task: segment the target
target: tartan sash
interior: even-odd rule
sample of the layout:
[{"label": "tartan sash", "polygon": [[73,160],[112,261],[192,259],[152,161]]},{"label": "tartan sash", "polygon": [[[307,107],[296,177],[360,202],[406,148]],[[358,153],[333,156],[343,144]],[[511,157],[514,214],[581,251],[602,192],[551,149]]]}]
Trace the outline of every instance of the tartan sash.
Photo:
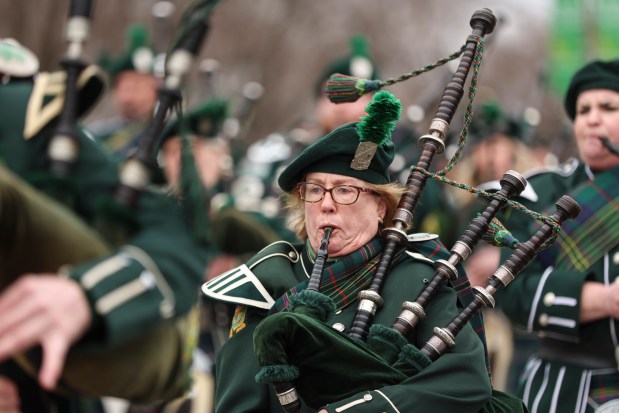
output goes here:
[{"label": "tartan sash", "polygon": [[619,243],[619,166],[595,176],[593,181],[589,180],[578,187],[570,195],[581,206],[582,211],[576,219],[564,222],[558,236],[556,244],[541,253],[540,257],[543,261],[563,269],[576,269],[584,272],[599,260]]},{"label": "tartan sash", "polygon": [[[328,260],[325,266],[321,280],[319,291],[332,299],[338,311],[344,308],[356,300],[358,293],[370,284],[380,261],[383,245],[381,238],[377,237],[359,249],[346,256]],[[291,298],[307,288],[309,280],[305,280],[296,286],[290,289],[276,301],[270,312],[273,313],[285,310],[290,304]],[[316,255],[307,240],[305,251],[312,262],[315,262]]]}]

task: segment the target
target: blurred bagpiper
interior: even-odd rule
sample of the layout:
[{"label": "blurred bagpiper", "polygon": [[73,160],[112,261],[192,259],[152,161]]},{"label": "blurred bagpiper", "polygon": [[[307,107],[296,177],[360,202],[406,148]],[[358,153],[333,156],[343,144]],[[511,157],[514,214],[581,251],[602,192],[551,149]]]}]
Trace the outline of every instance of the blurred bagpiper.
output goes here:
[{"label": "blurred bagpiper", "polygon": [[157,97],[157,88],[161,81],[161,77],[156,75],[155,70],[156,59],[155,51],[149,39],[149,31],[145,25],[136,23],[131,25],[126,32],[126,48],[117,57],[103,51],[97,64],[107,73],[111,86],[111,97],[116,114],[112,118],[103,119],[93,122],[88,125],[97,141],[101,143],[112,152],[118,154],[121,159],[129,154],[137,145],[137,139],[139,134],[146,126],[149,119],[152,115]]},{"label": "blurred bagpiper", "polygon": [[[196,288],[202,279],[206,256],[204,246],[190,231],[191,223],[175,197],[152,185],[143,188],[128,209],[114,196],[120,186],[119,163],[74,122],[93,106],[103,91],[104,80],[97,68],[83,63],[78,53],[88,22],[90,2],[73,2],[68,26],[69,50],[62,63],[65,70],[54,73],[39,72],[35,56],[14,41],[2,39],[2,84],[0,88],[0,106],[3,110],[0,144],[0,199],[2,238],[0,248],[2,291],[0,298],[3,315],[0,325],[0,357],[3,361],[1,386],[11,389],[22,412],[66,411],[71,412],[94,411],[87,399],[110,395],[138,402],[171,399],[184,395],[191,383],[189,367],[197,340],[197,319],[193,310],[197,302]],[[196,28],[202,37],[204,21],[213,6],[207,3],[204,13],[196,14],[188,29]],[[106,225],[115,228],[115,237],[107,238]],[[193,35],[192,46],[199,47],[198,37]]]}]

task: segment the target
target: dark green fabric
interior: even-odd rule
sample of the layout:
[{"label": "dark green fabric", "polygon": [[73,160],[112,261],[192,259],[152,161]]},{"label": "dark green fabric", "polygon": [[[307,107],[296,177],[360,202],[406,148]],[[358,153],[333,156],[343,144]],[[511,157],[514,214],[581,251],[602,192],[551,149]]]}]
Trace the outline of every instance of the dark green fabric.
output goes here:
[{"label": "dark green fabric", "polygon": [[480,413],[528,413],[529,411],[522,401],[522,400],[510,394],[496,390],[493,390],[491,399],[484,407]]},{"label": "dark green fabric", "polygon": [[258,325],[254,334],[254,350],[260,366],[280,365],[284,364],[296,366],[301,372],[294,384],[304,403],[316,409],[323,405],[335,402],[365,390],[378,388],[388,385],[396,385],[408,377],[391,366],[376,353],[368,350],[365,346],[310,316],[298,313],[283,312],[269,316]]},{"label": "dark green fabric", "polygon": [[307,173],[314,172],[320,172],[350,176],[374,184],[386,184],[390,182],[389,167],[395,155],[395,148],[392,141],[388,141],[377,149],[368,169],[362,170],[356,170],[349,167],[359,144],[359,136],[356,129],[357,123],[353,122],[339,127],[317,141],[306,149],[284,169],[278,180],[279,185],[285,192],[291,192]]},{"label": "dark green fabric", "polygon": [[566,93],[564,104],[565,109],[570,119],[574,119],[576,114],[576,104],[578,96],[581,92],[592,89],[607,89],[619,92],[619,60],[606,61],[596,60],[585,65],[574,74],[571,80]]},{"label": "dark green fabric", "polygon": [[[358,413],[395,412],[431,411],[467,413],[477,413],[490,398],[491,390],[485,365],[483,345],[471,327],[467,325],[458,336],[456,348],[427,367],[397,384],[361,391],[327,405],[326,409],[330,412],[351,402],[361,401],[348,411]],[[220,350],[217,357],[216,413],[239,413],[258,412],[281,413],[281,407],[271,387],[256,383],[255,378],[260,366],[253,351],[253,333],[256,327],[269,313],[266,309],[248,308],[244,323],[245,327],[232,336]],[[272,249],[268,248],[246,264],[273,298],[277,298],[309,276],[311,263],[300,249],[285,250],[283,243],[277,243]],[[376,313],[375,324],[390,326],[400,312],[403,301],[414,299],[425,285],[423,280],[435,273],[432,265],[414,259],[407,254],[402,254],[402,258],[391,269],[380,295],[385,298],[385,305]],[[433,334],[433,327],[445,326],[458,314],[456,293],[449,286],[443,286],[426,309],[428,316],[407,340],[412,346],[421,347]],[[350,305],[334,316],[327,325],[332,326],[339,323],[346,327],[350,326],[356,312],[356,305]],[[317,411],[304,405],[303,413]],[[320,352],[329,352],[330,348],[323,344]]]},{"label": "dark green fabric", "polygon": [[290,311],[305,314],[321,321],[326,322],[332,318],[336,311],[336,306],[332,299],[325,295],[316,291],[306,289],[297,295],[293,296],[291,300]]}]

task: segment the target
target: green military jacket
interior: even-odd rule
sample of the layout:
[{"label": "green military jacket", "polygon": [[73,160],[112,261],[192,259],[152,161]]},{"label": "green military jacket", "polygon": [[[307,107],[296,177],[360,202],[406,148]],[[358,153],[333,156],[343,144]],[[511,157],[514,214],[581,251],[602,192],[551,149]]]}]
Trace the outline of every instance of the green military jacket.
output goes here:
[{"label": "green military jacket", "polygon": [[[619,273],[619,248],[615,247],[585,271],[556,268],[539,257],[529,264],[507,287],[496,294],[497,304],[515,324],[525,327],[529,332],[536,332],[540,338],[539,353],[530,360],[520,384],[520,395],[531,411],[546,412],[585,412],[589,389],[597,388],[599,396],[615,398],[616,392],[601,391],[606,385],[614,389],[619,382],[615,349],[619,341],[617,320],[606,319],[584,324],[579,321],[582,288],[585,281],[596,281],[607,285],[614,282]],[[554,204],[564,195],[570,195],[571,191],[593,176],[587,166],[574,159],[554,169],[534,172],[526,176],[529,184],[518,201],[534,211],[552,214],[555,210]],[[522,243],[532,236],[536,228],[531,218],[517,210],[512,210],[502,221]],[[502,253],[502,261],[506,260],[511,251],[507,249]],[[596,401],[601,405],[606,399]]]},{"label": "green military jacket", "polygon": [[[218,353],[216,369],[216,413],[270,412],[281,413],[282,409],[271,387],[257,383],[254,378],[260,367],[253,351],[252,340],[254,329],[268,314],[275,301],[290,288],[309,278],[313,265],[303,246],[281,241],[270,245],[245,264],[210,281],[203,286],[203,291],[209,298],[237,304],[237,311],[232,328],[233,334]],[[324,407],[330,412],[458,412],[478,412],[491,396],[491,388],[485,364],[483,343],[468,324],[457,337],[455,348],[415,375],[396,385],[371,388]],[[401,255],[390,271],[381,293],[386,303],[377,313],[374,322],[390,327],[400,312],[403,301],[415,299],[433,276],[433,261],[414,251]],[[458,314],[457,295],[451,287],[443,286],[426,309],[427,318],[420,323],[407,340],[419,348],[433,335],[433,327],[444,327]],[[355,316],[358,300],[355,299],[328,322],[334,329],[346,334]],[[304,405],[303,412],[314,411]]]},{"label": "green military jacket", "polygon": [[[82,285],[93,308],[96,332],[91,332],[86,337],[96,337],[96,343],[110,345],[128,341],[162,322],[184,314],[197,302],[196,289],[202,280],[205,261],[203,248],[190,236],[184,216],[175,199],[156,188],[148,188],[141,197],[136,210],[137,227],[124,245],[99,258],[66,266],[63,271]],[[0,159],[10,171],[27,181],[48,171],[47,147],[54,130],[61,105],[49,105],[58,102],[53,92],[38,89],[38,83],[27,80],[11,82],[0,86],[0,112],[4,118],[0,125]],[[73,210],[86,224],[92,224],[98,217],[99,207],[104,200],[112,197],[119,182],[118,164],[81,129],[79,135],[79,155],[71,178],[75,186]]]}]

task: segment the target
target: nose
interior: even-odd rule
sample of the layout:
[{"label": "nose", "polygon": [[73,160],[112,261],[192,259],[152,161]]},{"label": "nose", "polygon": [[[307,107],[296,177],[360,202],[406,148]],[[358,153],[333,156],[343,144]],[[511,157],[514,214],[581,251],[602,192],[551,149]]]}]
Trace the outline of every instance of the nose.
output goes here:
[{"label": "nose", "polygon": [[599,123],[601,118],[599,109],[593,108],[586,114],[586,122],[589,124],[597,124]]},{"label": "nose", "polygon": [[325,192],[324,196],[321,202],[321,209],[324,211],[331,211],[335,210],[335,201],[333,200],[332,193],[330,192]]}]

